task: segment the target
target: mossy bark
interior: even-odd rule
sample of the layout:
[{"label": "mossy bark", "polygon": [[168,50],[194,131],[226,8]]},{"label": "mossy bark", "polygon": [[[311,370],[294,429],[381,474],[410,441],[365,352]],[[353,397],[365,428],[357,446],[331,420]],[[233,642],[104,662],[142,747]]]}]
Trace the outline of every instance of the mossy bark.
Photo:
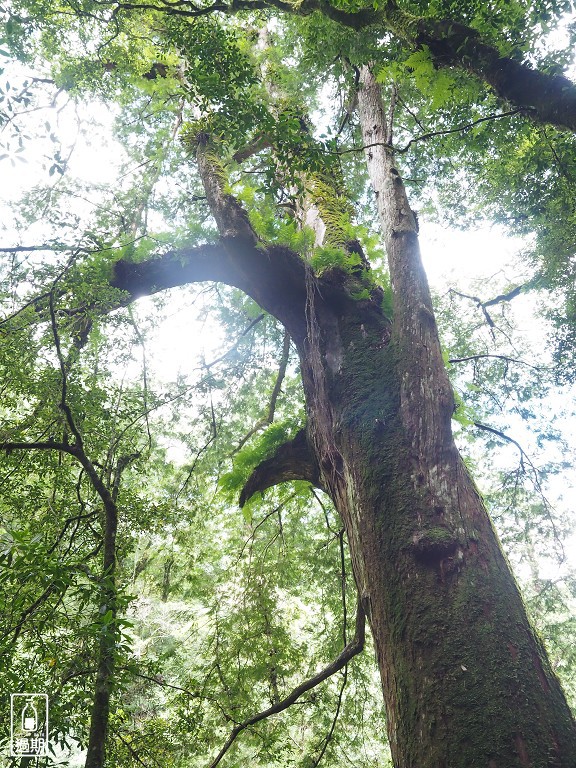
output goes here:
[{"label": "mossy bark", "polygon": [[[562,692],[526,616],[522,600],[483,505],[452,443],[440,444],[434,453],[417,455],[412,434],[402,420],[402,378],[407,369],[405,355],[374,307],[358,306],[331,318],[328,306],[316,307],[317,317],[328,320],[333,355],[335,319],[342,353],[337,370],[326,366],[326,402],[319,402],[316,378],[306,352],[302,356],[310,429],[322,468],[323,480],[343,519],[349,539],[354,572],[373,634],[386,704],[389,737],[395,768],[523,768],[539,766],[572,767],[576,764],[576,728]],[[413,414],[421,430],[429,428],[430,413]]]}]

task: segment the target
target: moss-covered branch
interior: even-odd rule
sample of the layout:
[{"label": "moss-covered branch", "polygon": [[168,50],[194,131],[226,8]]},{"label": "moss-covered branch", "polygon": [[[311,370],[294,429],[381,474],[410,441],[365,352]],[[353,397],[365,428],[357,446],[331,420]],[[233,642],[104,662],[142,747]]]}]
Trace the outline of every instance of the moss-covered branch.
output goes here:
[{"label": "moss-covered branch", "polygon": [[238,503],[243,506],[254,494],[281,483],[293,480],[305,480],[321,488],[320,471],[314,454],[308,442],[305,429],[299,431],[295,437],[278,448],[272,458],[264,461],[255,468],[242,490]]}]

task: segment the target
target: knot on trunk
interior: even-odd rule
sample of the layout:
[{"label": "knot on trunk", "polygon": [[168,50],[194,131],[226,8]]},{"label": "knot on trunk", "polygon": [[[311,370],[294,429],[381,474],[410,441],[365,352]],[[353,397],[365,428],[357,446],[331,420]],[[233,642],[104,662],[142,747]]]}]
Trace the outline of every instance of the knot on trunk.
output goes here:
[{"label": "knot on trunk", "polygon": [[459,545],[459,540],[455,533],[443,526],[435,526],[417,532],[412,538],[412,545],[416,558],[422,562],[432,565],[454,555]]}]

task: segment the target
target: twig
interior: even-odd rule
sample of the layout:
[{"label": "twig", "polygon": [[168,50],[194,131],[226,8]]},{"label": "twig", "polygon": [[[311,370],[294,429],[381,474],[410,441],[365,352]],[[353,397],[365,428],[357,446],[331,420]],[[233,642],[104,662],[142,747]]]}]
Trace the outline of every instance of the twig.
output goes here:
[{"label": "twig", "polygon": [[344,668],[343,677],[339,692],[336,709],[331,725],[330,729],[324,739],[320,753],[313,763],[311,768],[317,768],[322,759],[333,736],[337,723],[341,709],[344,691],[347,684],[348,676],[348,668],[346,664]]},{"label": "twig", "polygon": [[557,529],[552,515],[550,511],[551,506],[544,494],[540,481],[538,470],[528,455],[519,443],[514,439],[497,429],[488,425],[476,421],[472,423],[479,429],[486,431],[515,446],[518,450],[520,454],[520,469],[525,472],[524,461],[529,465],[534,477],[533,482],[534,487],[542,499],[544,508],[551,526],[554,538],[561,551],[561,561],[563,562],[566,556],[564,546]]},{"label": "twig", "polygon": [[403,147],[394,147],[391,143],[385,142],[377,142],[357,147],[352,147],[347,149],[331,151],[331,154],[343,154],[361,152],[374,147],[382,146],[392,151],[396,154],[405,154],[410,148],[414,144],[418,142],[441,136],[468,131],[477,125],[484,122],[511,116],[516,114],[526,112],[525,108],[516,108],[516,109],[501,113],[489,115],[451,129],[447,129],[427,132],[413,138]]},{"label": "twig", "polygon": [[452,364],[457,363],[491,358],[524,365],[538,371],[545,370],[545,368],[541,366],[535,366],[519,359],[497,354],[485,354],[483,353],[459,358],[451,358],[447,361]]},{"label": "twig", "polygon": [[218,363],[222,361],[236,350],[241,339],[249,333],[252,329],[254,327],[266,317],[266,313],[262,313],[250,323],[246,329],[241,333],[238,339],[233,346],[228,349],[227,351],[210,363],[206,363],[205,366],[208,370],[209,369],[214,366]]}]

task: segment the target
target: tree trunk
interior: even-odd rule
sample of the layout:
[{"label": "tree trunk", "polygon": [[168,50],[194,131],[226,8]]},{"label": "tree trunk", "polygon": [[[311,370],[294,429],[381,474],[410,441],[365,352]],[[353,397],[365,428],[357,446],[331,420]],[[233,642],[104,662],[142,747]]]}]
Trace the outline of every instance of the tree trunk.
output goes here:
[{"label": "tree trunk", "polygon": [[[387,725],[395,768],[576,768],[576,726],[559,684],[527,618],[523,603],[480,497],[457,452],[451,435],[452,393],[443,364],[429,292],[420,259],[415,220],[391,156],[380,146],[369,151],[368,162],[383,221],[394,296],[394,319],[391,325],[381,309],[382,292],[374,288],[369,298],[357,300],[366,269],[351,273],[336,266],[318,276],[291,250],[258,242],[236,200],[224,192],[221,169],[214,168],[205,136],[198,139],[198,162],[211,209],[223,236],[218,244],[172,253],[144,264],[117,263],[112,284],[129,292],[128,298],[195,280],[217,279],[243,289],[284,324],[299,349],[308,427],[256,469],[244,489],[242,502],[258,491],[288,479],[304,478],[329,492],[345,524],[356,583],[372,629],[387,710]],[[366,144],[389,142],[378,87],[365,69],[359,107]]]},{"label": "tree trunk", "polygon": [[[449,425],[454,403],[442,359],[428,287],[420,260],[416,224],[391,155],[383,146],[369,149],[368,163],[384,227],[394,298],[394,318],[392,330],[369,302],[351,302],[337,310],[325,290],[310,292],[315,306],[308,308],[309,331],[301,352],[310,433],[324,481],[346,525],[355,575],[373,633],[385,697],[392,754],[396,768],[501,768],[576,765],[576,727],[558,682],[531,627],[518,590],[482,502],[455,448]],[[358,101],[365,144],[389,143],[378,84],[366,69]]]},{"label": "tree trunk", "polygon": [[84,768],[104,768],[109,724],[111,696],[114,684],[116,645],[118,640],[117,615],[117,606],[118,596],[116,574],[116,540],[118,524],[118,510],[116,504],[122,470],[138,456],[132,455],[120,459],[117,464],[113,486],[111,494],[101,483],[98,489],[104,505],[103,516],[103,562],[102,566],[100,615],[98,619],[100,623],[99,632],[97,666],[86,760]]}]

